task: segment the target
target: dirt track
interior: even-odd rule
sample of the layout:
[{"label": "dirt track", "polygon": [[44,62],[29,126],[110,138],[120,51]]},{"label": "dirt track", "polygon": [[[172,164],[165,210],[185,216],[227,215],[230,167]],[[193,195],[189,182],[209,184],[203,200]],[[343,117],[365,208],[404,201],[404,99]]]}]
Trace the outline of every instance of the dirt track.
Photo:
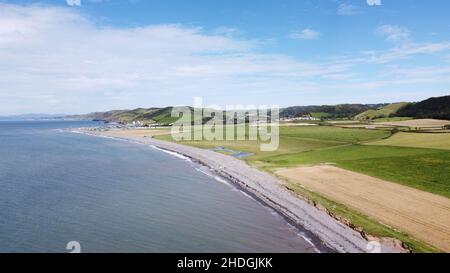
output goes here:
[{"label": "dirt track", "polygon": [[361,212],[388,225],[403,231],[421,240],[429,243],[445,251],[450,253],[450,199],[365,175],[330,166],[315,166],[311,167],[303,167],[279,170],[277,174],[287,178],[291,181],[297,182],[309,189]]},{"label": "dirt track", "polygon": [[104,135],[114,137],[151,137],[161,135],[165,135],[170,133],[170,129],[131,129],[127,130],[111,130],[103,132]]},{"label": "dirt track", "polygon": [[376,123],[376,125],[396,126],[417,127],[421,128],[430,127],[442,127],[450,124],[450,121],[448,120],[425,119],[416,119],[414,120],[401,121],[393,122],[386,122]]}]

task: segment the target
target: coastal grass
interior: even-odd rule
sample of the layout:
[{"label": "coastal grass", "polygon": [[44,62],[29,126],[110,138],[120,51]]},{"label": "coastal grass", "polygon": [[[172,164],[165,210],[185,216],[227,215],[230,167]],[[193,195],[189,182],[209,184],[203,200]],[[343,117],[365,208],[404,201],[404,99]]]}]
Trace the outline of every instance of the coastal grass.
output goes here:
[{"label": "coastal grass", "polygon": [[275,156],[263,160],[263,166],[269,170],[277,168],[304,165],[329,164],[334,164],[339,167],[371,176],[405,185],[450,198],[450,152],[446,151],[433,149],[381,146],[373,146],[356,144],[312,151],[296,154]]},{"label": "coastal grass", "polygon": [[382,140],[369,143],[367,143],[371,145],[394,146],[410,147],[423,148],[442,149],[446,150],[450,150],[450,133],[416,133],[400,132],[387,139]]}]

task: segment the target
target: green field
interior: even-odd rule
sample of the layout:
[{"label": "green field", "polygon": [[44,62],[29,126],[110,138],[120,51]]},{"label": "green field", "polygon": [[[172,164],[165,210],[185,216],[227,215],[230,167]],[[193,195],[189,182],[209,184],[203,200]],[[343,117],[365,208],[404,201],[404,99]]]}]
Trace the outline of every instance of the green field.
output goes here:
[{"label": "green field", "polygon": [[369,143],[371,145],[397,146],[408,147],[424,148],[441,149],[450,150],[450,134],[446,133],[414,133],[400,132],[387,139],[382,140]]},{"label": "green field", "polygon": [[[280,126],[280,141],[279,150],[272,152],[263,152],[259,149],[262,142],[258,141],[250,141],[246,140],[240,141],[181,141],[180,143],[194,146],[202,148],[208,148],[225,147],[234,150],[252,153],[255,155],[244,159],[251,163],[255,163],[266,158],[271,158],[278,155],[303,153],[307,151],[316,150],[354,143],[377,140],[387,137],[391,134],[385,131],[368,130],[364,129],[347,129],[328,126]],[[170,135],[158,136],[156,138],[170,141],[174,141]]]}]

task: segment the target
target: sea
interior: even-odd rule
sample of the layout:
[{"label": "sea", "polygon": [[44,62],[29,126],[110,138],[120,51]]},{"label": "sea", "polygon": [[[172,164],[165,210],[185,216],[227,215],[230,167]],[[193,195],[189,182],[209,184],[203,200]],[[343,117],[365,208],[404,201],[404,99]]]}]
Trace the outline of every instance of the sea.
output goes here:
[{"label": "sea", "polygon": [[206,168],[186,158],[140,144],[73,133],[72,129],[83,127],[102,126],[99,122],[76,121],[0,121],[0,253],[24,252],[29,253],[66,253],[74,250],[89,253],[129,253],[230,252],[235,253],[254,252],[318,252],[317,248],[307,234],[255,198],[231,183],[217,176]]}]

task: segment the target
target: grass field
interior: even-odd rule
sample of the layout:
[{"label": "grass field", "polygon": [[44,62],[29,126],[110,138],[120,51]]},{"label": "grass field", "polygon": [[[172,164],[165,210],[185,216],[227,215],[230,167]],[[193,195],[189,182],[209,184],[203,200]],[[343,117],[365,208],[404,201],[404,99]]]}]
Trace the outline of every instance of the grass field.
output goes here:
[{"label": "grass field", "polygon": [[450,134],[446,133],[414,133],[400,132],[387,139],[382,140],[369,143],[371,145],[397,146],[410,147],[422,148],[426,148],[441,149],[450,150]]},{"label": "grass field", "polygon": [[[390,132],[382,131],[359,129],[347,129],[328,126],[280,126],[280,145],[278,150],[273,152],[260,152],[261,141],[249,141],[245,140],[241,141],[181,141],[180,143],[194,146],[202,148],[208,148],[225,147],[233,150],[246,152],[255,154],[254,156],[246,157],[245,160],[252,162],[260,161],[266,158],[271,158],[278,155],[303,153],[307,151],[316,150],[354,143],[377,140],[390,136]],[[174,141],[169,134],[164,136],[156,136],[156,138],[164,140]]]}]

